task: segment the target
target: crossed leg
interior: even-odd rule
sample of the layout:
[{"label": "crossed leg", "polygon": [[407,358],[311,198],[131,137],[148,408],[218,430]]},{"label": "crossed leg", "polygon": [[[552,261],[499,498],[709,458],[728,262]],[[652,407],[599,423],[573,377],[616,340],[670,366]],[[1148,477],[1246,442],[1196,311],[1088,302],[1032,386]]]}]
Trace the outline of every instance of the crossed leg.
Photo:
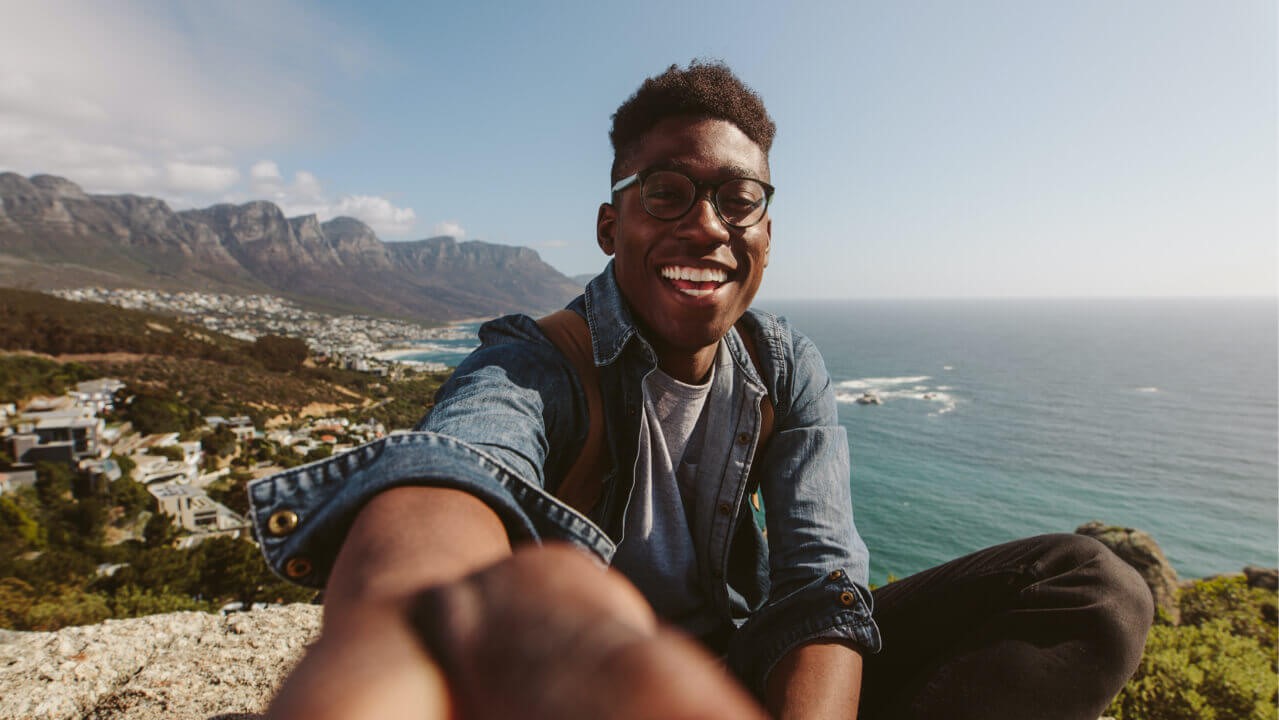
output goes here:
[{"label": "crossed leg", "polygon": [[1094,539],[1066,534],[1030,538],[988,548],[874,590],[875,617],[884,640],[883,652],[865,657],[860,719],[865,720],[904,720],[928,718],[999,720],[1095,720],[1137,667],[1153,616],[1151,595],[1138,573]]}]

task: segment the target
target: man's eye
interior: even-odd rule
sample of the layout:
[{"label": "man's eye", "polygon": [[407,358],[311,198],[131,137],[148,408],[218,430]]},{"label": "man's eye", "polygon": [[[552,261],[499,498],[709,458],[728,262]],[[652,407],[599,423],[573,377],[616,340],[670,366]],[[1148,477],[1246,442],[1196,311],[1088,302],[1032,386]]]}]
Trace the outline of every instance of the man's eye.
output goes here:
[{"label": "man's eye", "polygon": [[736,193],[725,197],[721,197],[720,201],[723,208],[727,209],[747,211],[752,210],[759,206],[763,198],[756,195],[744,193]]},{"label": "man's eye", "polygon": [[645,196],[650,200],[664,202],[673,202],[679,200],[685,196],[684,190],[678,187],[662,185],[645,188]]}]

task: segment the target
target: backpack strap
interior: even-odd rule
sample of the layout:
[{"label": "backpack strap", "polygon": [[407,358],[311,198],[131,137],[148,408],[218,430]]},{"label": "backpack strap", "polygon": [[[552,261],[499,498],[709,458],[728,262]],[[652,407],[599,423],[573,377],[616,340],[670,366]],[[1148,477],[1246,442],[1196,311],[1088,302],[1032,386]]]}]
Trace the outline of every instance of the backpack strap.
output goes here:
[{"label": "backpack strap", "polygon": [[[577,371],[587,402],[589,422],[586,439],[578,456],[559,486],[557,497],[583,514],[590,514],[603,492],[603,481],[609,465],[606,449],[605,426],[599,368],[595,366],[589,329],[584,318],[570,309],[562,309],[536,320],[543,332]],[[756,522],[763,528],[763,510],[758,489],[758,461],[772,433],[775,410],[771,397],[766,394],[760,405],[761,416],[760,433],[756,447],[748,489]],[[762,374],[755,339],[739,321],[738,329],[754,367]]]},{"label": "backpack strap", "polygon": [[575,312],[566,308],[536,320],[543,332],[569,361],[576,370],[586,399],[589,419],[587,435],[577,459],[559,485],[557,497],[583,514],[588,514],[602,495],[604,477],[608,467],[602,397],[600,390],[599,369],[595,366],[589,329],[584,318]]}]

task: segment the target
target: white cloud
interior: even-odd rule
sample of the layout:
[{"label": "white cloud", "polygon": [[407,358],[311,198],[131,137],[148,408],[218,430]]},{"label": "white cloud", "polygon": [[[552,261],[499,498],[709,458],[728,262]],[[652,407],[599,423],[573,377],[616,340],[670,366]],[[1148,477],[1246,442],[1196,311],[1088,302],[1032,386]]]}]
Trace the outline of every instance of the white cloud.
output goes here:
[{"label": "white cloud", "polygon": [[275,162],[265,160],[255,163],[250,169],[250,177],[256,181],[279,181],[282,177],[278,166]]},{"label": "white cloud", "polygon": [[213,193],[226,191],[240,180],[240,173],[235,167],[229,167],[181,162],[171,162],[166,165],[167,182],[170,189],[182,192]]},{"label": "white cloud", "polygon": [[[326,193],[321,182],[313,173],[303,170],[295,171],[291,182],[285,182],[278,164],[270,160],[260,160],[249,168],[250,186],[253,198],[270,200],[280,206],[283,212],[290,217],[313,214],[323,221],[339,216],[355,217],[372,227],[379,236],[402,236],[412,231],[416,223],[416,213],[413,209],[397,207],[390,201],[379,196],[350,194],[331,196]],[[232,201],[241,202],[249,198],[235,197]]]},{"label": "white cloud", "polygon": [[[257,198],[326,204],[319,181],[311,173],[299,172],[287,184],[274,161],[260,159],[264,148],[286,146],[296,153],[300,139],[316,139],[315,118],[332,116],[331,105],[320,113],[320,90],[334,78],[349,78],[365,69],[360,58],[377,52],[357,28],[341,25],[292,0],[262,0],[252,3],[211,3],[186,0],[158,5],[140,0],[121,0],[107,4],[86,0],[6,4],[0,24],[0,170],[63,175],[91,192],[127,192],[164,197],[176,206],[206,205],[218,201]],[[341,52],[314,53],[316,47],[342,47]]]},{"label": "white cloud", "polygon": [[433,227],[431,236],[449,236],[457,239],[461,239],[465,238],[465,230],[460,224],[455,221],[443,221],[438,223]]},{"label": "white cloud", "polygon": [[416,222],[416,212],[410,208],[398,208],[385,198],[370,196],[348,196],[341,197],[331,209],[333,216],[344,215],[358,218],[374,229],[380,235],[402,235],[411,231]]}]

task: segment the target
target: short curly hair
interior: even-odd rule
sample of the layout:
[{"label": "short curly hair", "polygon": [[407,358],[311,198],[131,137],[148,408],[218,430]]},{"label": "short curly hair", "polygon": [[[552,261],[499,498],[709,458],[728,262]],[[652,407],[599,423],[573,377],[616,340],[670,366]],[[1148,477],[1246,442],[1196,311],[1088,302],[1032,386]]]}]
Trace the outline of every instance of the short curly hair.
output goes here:
[{"label": "short curly hair", "polygon": [[732,123],[760,147],[767,159],[777,129],[758,94],[745,85],[722,61],[693,60],[685,70],[673,64],[662,74],[646,79],[639,89],[619,107],[612,117],[612,126],[609,135],[615,153],[611,173],[613,182],[619,179],[620,167],[638,147],[643,136],[661,121],[669,117],[688,116],[721,119]]}]

